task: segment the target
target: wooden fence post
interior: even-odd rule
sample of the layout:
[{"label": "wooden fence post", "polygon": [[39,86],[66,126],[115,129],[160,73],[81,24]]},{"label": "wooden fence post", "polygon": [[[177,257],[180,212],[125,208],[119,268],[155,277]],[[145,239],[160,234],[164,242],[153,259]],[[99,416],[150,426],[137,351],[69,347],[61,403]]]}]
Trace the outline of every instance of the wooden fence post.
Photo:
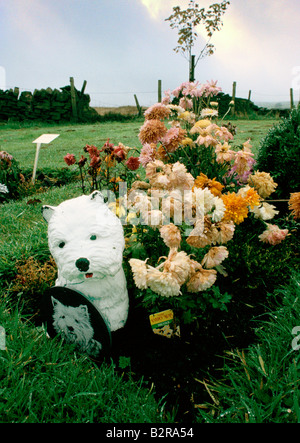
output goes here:
[{"label": "wooden fence post", "polygon": [[74,120],[77,121],[77,112],[76,95],[74,83],[74,78],[72,77],[70,77],[71,93],[71,98],[72,112]]},{"label": "wooden fence post", "polygon": [[87,82],[88,81],[84,80],[83,85],[81,90],[81,94],[84,94],[85,89],[87,84]]},{"label": "wooden fence post", "polygon": [[294,101],[293,92],[293,88],[290,88],[290,105],[291,111],[294,107]]},{"label": "wooden fence post", "polygon": [[162,81],[160,80],[158,80],[158,102],[160,103],[162,100]]},{"label": "wooden fence post", "polygon": [[142,108],[140,106],[136,95],[134,93],[134,97],[135,99],[136,105],[138,112],[138,116],[141,116],[142,112]]},{"label": "wooden fence post", "polygon": [[232,99],[232,100],[234,103],[232,107],[232,115],[235,115],[235,106],[236,90],[236,86],[237,84],[235,80],[233,83]]},{"label": "wooden fence post", "polygon": [[190,65],[189,76],[189,80],[190,82],[194,82],[195,80],[194,74],[195,72],[195,55],[192,55],[190,59]]}]

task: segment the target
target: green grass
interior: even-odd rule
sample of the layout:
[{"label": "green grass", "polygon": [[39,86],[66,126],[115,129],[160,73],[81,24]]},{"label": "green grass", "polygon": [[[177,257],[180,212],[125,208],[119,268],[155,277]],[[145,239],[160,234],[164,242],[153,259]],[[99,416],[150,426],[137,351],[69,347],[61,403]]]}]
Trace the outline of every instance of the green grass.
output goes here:
[{"label": "green grass", "polygon": [[142,382],[137,383],[130,379],[126,381],[119,369],[118,373],[112,364],[104,363],[99,367],[85,356],[77,354],[72,346],[64,344],[61,340],[49,339],[42,328],[35,328],[21,316],[19,310],[11,311],[7,308],[7,303],[2,299],[0,306],[0,325],[5,329],[6,337],[6,350],[0,350],[0,423],[48,423],[161,423],[166,421],[163,402],[158,404],[155,400],[153,394],[142,387]]},{"label": "green grass", "polygon": [[[127,146],[140,148],[141,146],[138,137],[139,129],[143,123],[143,119],[135,119],[137,120],[122,122],[108,122],[88,124],[47,125],[38,124],[10,123],[0,125],[0,150],[5,150],[15,157],[18,162],[21,169],[29,170],[33,168],[35,156],[36,145],[32,143],[40,135],[49,133],[60,134],[60,136],[48,145],[42,145],[39,158],[38,169],[49,168],[55,169],[67,166],[62,158],[68,153],[73,153],[78,159],[83,152],[83,147],[87,144],[92,144],[100,148],[106,141],[109,138],[112,143],[117,144],[120,142]],[[232,123],[237,126],[237,133],[234,139],[234,144],[237,145],[244,143],[250,138],[253,145],[253,151],[256,155],[258,152],[260,141],[267,133],[268,131],[279,120],[234,120]]]},{"label": "green grass", "polygon": [[83,152],[83,148],[86,144],[95,145],[100,149],[109,137],[111,143],[117,144],[120,142],[127,146],[134,147],[139,143],[138,138],[139,129],[142,123],[141,121],[135,120],[126,122],[108,122],[89,124],[43,125],[25,125],[20,123],[0,125],[0,150],[5,150],[15,157],[18,162],[21,169],[33,169],[36,147],[32,142],[43,134],[59,134],[60,136],[51,143],[47,145],[42,145],[39,158],[38,169],[49,168],[59,168],[67,166],[62,158],[68,153],[74,153],[78,159]]},{"label": "green grass", "polygon": [[[47,240],[47,226],[41,215],[41,206],[45,204],[56,205],[65,200],[82,194],[79,182],[58,188],[51,188],[45,192],[1,205],[0,212],[0,325],[6,329],[6,351],[0,351],[0,422],[153,422],[174,421],[174,417],[165,414],[162,402],[157,404],[152,395],[131,379],[126,380],[111,366],[105,364],[99,367],[85,357],[59,341],[47,339],[43,331],[35,328],[25,317],[28,313],[19,307],[25,303],[26,291],[17,295],[11,291],[11,282],[16,274],[16,262],[33,257],[44,263],[50,256]],[[294,279],[289,286],[277,293],[278,299],[283,301],[277,311],[270,314],[270,319],[257,332],[257,343],[247,350],[233,351],[226,361],[221,381],[209,383],[208,387],[215,400],[205,409],[199,409],[199,422],[296,422],[300,420],[298,387],[300,362],[298,353],[291,350],[291,330],[297,323],[300,316],[299,295],[299,282]],[[66,167],[62,157],[69,152],[79,156],[85,144],[94,144],[100,148],[109,137],[113,143],[139,147],[138,133],[143,120],[138,121],[55,126],[47,125],[27,125],[13,124],[0,126],[0,148],[14,155],[22,169],[30,170],[34,163],[35,147],[31,142],[43,133],[60,133],[60,137],[51,144],[42,148],[39,163],[39,169]],[[256,154],[261,140],[276,121],[266,120],[236,120],[232,122],[237,126],[236,145],[243,143],[250,137]],[[28,200],[35,197],[42,201],[34,205],[27,205]]]},{"label": "green grass", "polygon": [[[205,406],[210,410],[199,409],[199,421],[208,423],[300,423],[300,350],[294,347],[299,345],[299,333],[293,335],[293,329],[300,325],[300,272],[293,272],[289,284],[276,290],[272,297],[277,297],[277,308],[270,312],[267,319],[262,319],[258,322],[261,326],[256,332],[257,342],[246,350],[236,350],[229,352],[225,363],[222,380],[212,381],[206,385],[213,401],[210,405]],[[293,339],[297,340],[292,347]]]}]

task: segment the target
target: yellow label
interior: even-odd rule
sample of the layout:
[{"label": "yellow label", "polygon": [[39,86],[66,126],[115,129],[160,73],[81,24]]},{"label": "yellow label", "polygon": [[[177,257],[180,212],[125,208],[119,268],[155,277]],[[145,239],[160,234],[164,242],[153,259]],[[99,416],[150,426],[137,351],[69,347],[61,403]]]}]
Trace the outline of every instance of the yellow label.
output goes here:
[{"label": "yellow label", "polygon": [[180,330],[179,326],[176,326],[174,318],[174,314],[172,310],[166,310],[149,316],[151,325],[154,333],[160,335],[171,338],[175,335],[180,337]]},{"label": "yellow label", "polygon": [[172,321],[174,317],[173,311],[171,310],[167,310],[154,314],[150,315],[150,321],[152,328],[156,328],[168,323]]}]

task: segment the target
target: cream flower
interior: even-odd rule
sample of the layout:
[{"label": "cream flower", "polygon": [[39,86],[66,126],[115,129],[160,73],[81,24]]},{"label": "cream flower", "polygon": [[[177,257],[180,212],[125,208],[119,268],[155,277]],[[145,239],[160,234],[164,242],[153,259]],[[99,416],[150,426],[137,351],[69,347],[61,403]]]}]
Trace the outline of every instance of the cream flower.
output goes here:
[{"label": "cream flower", "polygon": [[218,116],[218,111],[213,109],[206,108],[201,111],[201,116],[202,118],[207,117],[214,117]]},{"label": "cream flower", "polygon": [[208,270],[201,268],[194,273],[189,281],[188,280],[187,287],[187,291],[192,293],[196,293],[202,291],[204,291],[211,287],[215,283],[217,276],[217,271],[215,270]]},{"label": "cream flower", "polygon": [[250,175],[248,179],[248,181],[249,185],[255,188],[258,193],[262,198],[266,198],[270,196],[275,190],[278,185],[279,184],[275,183],[273,179],[269,173],[256,171],[255,174]]},{"label": "cream flower", "polygon": [[204,266],[209,269],[217,266],[221,264],[223,260],[227,258],[229,254],[227,248],[223,246],[218,246],[220,247],[212,247],[204,257],[201,263],[202,266]]},{"label": "cream flower", "polygon": [[184,189],[188,190],[192,188],[194,184],[194,178],[191,174],[187,172],[185,165],[179,162],[176,162],[172,167],[172,171],[169,175],[170,185],[170,189]]},{"label": "cream flower", "polygon": [[233,239],[235,228],[234,222],[230,221],[228,222],[222,222],[218,223],[215,225],[217,232],[216,236],[215,237],[215,243],[220,244],[224,244]]},{"label": "cream flower", "polygon": [[165,244],[170,248],[177,248],[180,246],[181,240],[181,234],[179,228],[172,223],[168,224],[170,225],[165,225],[160,228],[160,234]]},{"label": "cream flower", "polygon": [[162,272],[155,268],[150,268],[148,271],[148,276],[147,276],[149,288],[154,292],[164,297],[171,297],[181,295],[180,286],[177,279],[170,273],[164,271]]},{"label": "cream flower", "polygon": [[230,145],[226,142],[222,145],[223,144],[218,144],[216,147],[215,151],[217,155],[217,157],[216,159],[218,163],[230,162],[235,158],[236,152],[230,149]]},{"label": "cream flower", "polygon": [[129,261],[133,274],[134,281],[136,285],[139,289],[146,289],[147,287],[147,268],[146,261],[142,261],[137,259],[130,259]]},{"label": "cream flower", "polygon": [[136,211],[141,213],[145,213],[151,210],[151,203],[148,196],[143,192],[133,191],[130,195],[128,201],[128,206]]},{"label": "cream flower", "polygon": [[280,212],[278,211],[277,211],[275,206],[270,204],[266,202],[263,202],[260,206],[256,206],[252,209],[250,209],[250,212],[254,213],[254,217],[265,221],[270,220],[277,214]]},{"label": "cream flower", "polygon": [[182,194],[180,190],[172,190],[171,192],[162,199],[162,211],[166,219],[173,218],[176,222],[177,224],[182,222],[183,206],[182,198]]},{"label": "cream flower", "polygon": [[189,236],[186,241],[191,246],[198,248],[202,248],[208,245],[213,244],[216,240],[216,236],[219,234],[214,224],[213,225],[207,216],[203,220],[199,219],[196,223],[194,228],[191,232]]},{"label": "cream flower", "polygon": [[211,217],[212,221],[215,222],[220,222],[222,219],[224,215],[226,208],[224,203],[222,199],[218,197],[214,197],[212,210]]},{"label": "cream flower", "polygon": [[154,210],[149,211],[145,220],[147,223],[149,225],[154,229],[159,227],[160,226],[164,223],[164,217],[163,212],[157,209],[152,209]]},{"label": "cream flower", "polygon": [[171,249],[168,257],[164,264],[164,272],[170,272],[174,278],[178,281],[179,285],[183,285],[187,280],[190,276],[192,272],[192,268],[191,261],[188,255],[183,251],[177,253],[177,249]]}]

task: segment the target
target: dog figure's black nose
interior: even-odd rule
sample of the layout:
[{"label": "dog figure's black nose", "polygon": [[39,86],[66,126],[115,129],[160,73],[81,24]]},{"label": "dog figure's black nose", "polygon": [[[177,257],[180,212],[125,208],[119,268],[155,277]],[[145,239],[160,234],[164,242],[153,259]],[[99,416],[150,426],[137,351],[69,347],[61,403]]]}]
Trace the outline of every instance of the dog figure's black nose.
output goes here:
[{"label": "dog figure's black nose", "polygon": [[80,270],[78,271],[84,272],[88,271],[90,263],[88,259],[84,258],[79,258],[76,262],[76,267]]}]

